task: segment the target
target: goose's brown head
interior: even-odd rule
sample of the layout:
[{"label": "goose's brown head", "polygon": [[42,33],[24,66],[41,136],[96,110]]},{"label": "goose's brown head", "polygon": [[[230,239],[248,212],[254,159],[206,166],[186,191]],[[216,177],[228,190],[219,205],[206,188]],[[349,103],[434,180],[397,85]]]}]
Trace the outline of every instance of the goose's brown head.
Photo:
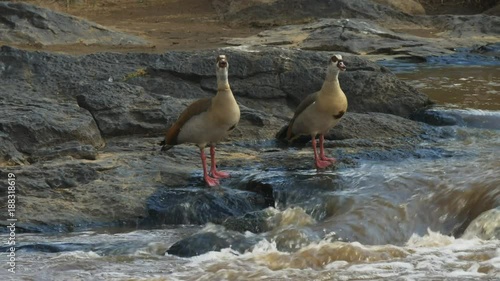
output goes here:
[{"label": "goose's brown head", "polygon": [[341,71],[345,71],[346,69],[346,67],[344,63],[341,55],[338,54],[331,57],[331,63],[335,64],[337,68]]},{"label": "goose's brown head", "polygon": [[220,69],[226,68],[228,67],[228,63],[225,55],[219,55],[217,58],[217,68],[222,68]]}]

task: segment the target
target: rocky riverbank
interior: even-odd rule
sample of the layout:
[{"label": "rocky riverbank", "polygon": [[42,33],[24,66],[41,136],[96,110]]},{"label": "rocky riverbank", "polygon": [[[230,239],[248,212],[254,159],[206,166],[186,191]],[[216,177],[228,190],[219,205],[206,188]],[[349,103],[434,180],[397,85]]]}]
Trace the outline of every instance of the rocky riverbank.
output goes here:
[{"label": "rocky riverbank", "polygon": [[[27,230],[40,230],[41,226],[68,230],[89,225],[116,224],[202,223],[216,221],[268,207],[272,201],[245,176],[245,169],[312,169],[312,157],[308,144],[305,148],[286,149],[274,141],[274,135],[291,116],[293,107],[312,89],[319,88],[322,82],[324,66],[330,54],[305,51],[293,51],[275,48],[258,48],[242,50],[232,48],[191,52],[171,52],[164,54],[127,54],[105,53],[75,57],[1,47],[2,83],[9,86],[2,98],[2,173],[13,172],[17,174],[22,208],[18,210],[19,219]],[[327,135],[329,151],[342,157],[338,167],[355,165],[358,157],[397,159],[417,155],[418,139],[428,135],[439,138],[442,134],[431,127],[404,118],[431,103],[427,97],[400,81],[386,69],[357,56],[345,56],[350,70],[341,75],[340,80],[350,101],[350,111],[340,126]],[[213,94],[216,88],[212,61],[217,53],[225,53],[230,61],[230,81],[242,109],[242,120],[228,142],[220,146],[220,167],[234,171],[238,175],[222,184],[224,192],[208,189],[198,180],[199,162],[197,149],[190,146],[179,146],[166,153],[160,153],[158,144],[163,133],[187,103],[196,98]],[[435,157],[432,149],[422,157]],[[196,205],[207,210],[201,212]]]},{"label": "rocky riverbank", "polygon": [[[235,225],[245,224],[245,216],[275,205],[277,196],[286,196],[286,190],[277,191],[265,178],[268,171],[312,170],[312,153],[308,145],[288,148],[274,141],[274,135],[287,121],[300,100],[320,87],[327,60],[333,53],[342,53],[349,69],[338,78],[349,100],[349,112],[338,127],[330,132],[326,146],[329,153],[340,159],[334,169],[356,166],[359,160],[372,159],[396,161],[410,157],[433,159],[457,155],[431,145],[454,135],[452,128],[430,126],[408,118],[432,103],[426,96],[400,80],[386,68],[358,55],[363,54],[403,54],[421,58],[451,52],[452,45],[463,46],[444,38],[437,40],[401,34],[370,22],[381,12],[387,17],[410,23],[415,22],[413,16],[368,2],[367,7],[360,1],[333,1],[344,7],[333,19],[323,19],[298,26],[279,27],[246,39],[227,39],[234,46],[191,51],[171,51],[158,54],[102,52],[78,56],[4,46],[0,50],[0,139],[0,177],[14,171],[17,179],[19,202],[17,212],[18,226],[26,231],[69,231],[101,226],[159,226],[163,224],[183,224],[224,223],[237,217]],[[185,106],[195,99],[212,95],[215,91],[214,57],[219,54],[227,54],[230,63],[229,74],[230,83],[242,110],[241,122],[227,141],[219,146],[221,170],[230,170],[234,176],[215,189],[207,189],[199,179],[200,167],[197,148],[181,145],[163,154],[157,145],[165,131]],[[62,27],[61,21],[73,21],[72,17],[46,16],[39,9],[6,3],[7,11],[18,15],[25,25],[12,21],[12,14],[2,14],[1,24],[9,25],[9,45],[26,44],[18,38],[34,33],[32,28],[43,28],[58,35],[57,43],[74,43],[61,38],[67,30],[55,30],[53,26]],[[474,26],[483,31],[479,43],[487,43],[492,34],[498,34],[496,16],[480,17],[471,16],[442,19],[444,32],[450,36]],[[79,26],[88,31],[77,34],[86,42],[115,45],[124,42],[121,34],[103,34],[119,41],[103,41],[88,29],[105,29],[90,23]],[[263,9],[222,10],[225,21],[246,19],[244,12],[253,11],[248,18]],[[50,45],[50,37],[29,37],[29,44]],[[349,7],[374,8],[352,14],[357,18],[345,21]],[[274,1],[269,12],[282,12],[283,1]],[[303,9],[298,21],[316,12]],[[127,42],[148,43],[130,37]],[[441,20],[436,17],[427,21],[434,23]],[[449,22],[462,23],[448,28]],[[467,25],[471,20],[481,25]],[[215,7],[225,1],[214,1]],[[341,37],[340,42],[330,40]]]}]

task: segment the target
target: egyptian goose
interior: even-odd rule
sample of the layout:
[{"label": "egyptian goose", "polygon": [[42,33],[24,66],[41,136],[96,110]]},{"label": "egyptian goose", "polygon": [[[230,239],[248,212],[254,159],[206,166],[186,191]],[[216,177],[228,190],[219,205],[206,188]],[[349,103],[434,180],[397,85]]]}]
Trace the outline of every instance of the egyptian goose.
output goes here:
[{"label": "egyptian goose", "polygon": [[[347,99],[339,84],[338,76],[340,71],[345,71],[346,67],[344,63],[341,55],[333,55],[330,60],[327,68],[325,80],[320,90],[308,96],[300,103],[288,125],[283,128],[276,136],[280,139],[284,139],[290,142],[302,135],[311,135],[316,168],[323,169],[336,162],[335,158],[329,158],[324,155],[324,135],[330,129],[336,125],[347,110]],[[317,148],[316,137],[319,133],[320,154],[317,153]]]},{"label": "egyptian goose", "polygon": [[[168,150],[175,145],[185,143],[192,143],[197,145],[200,150],[203,169],[204,179],[207,185],[211,186],[215,186],[219,184],[219,179],[229,177],[228,173],[216,170],[215,149],[215,144],[223,139],[235,128],[239,121],[240,117],[240,109],[230,88],[228,80],[228,63],[225,55],[218,55],[216,63],[217,89],[217,93],[214,97],[199,99],[188,106],[180,115],[178,119],[165,134],[162,151]],[[205,149],[206,145],[210,145],[211,165],[210,176],[207,172]]]}]

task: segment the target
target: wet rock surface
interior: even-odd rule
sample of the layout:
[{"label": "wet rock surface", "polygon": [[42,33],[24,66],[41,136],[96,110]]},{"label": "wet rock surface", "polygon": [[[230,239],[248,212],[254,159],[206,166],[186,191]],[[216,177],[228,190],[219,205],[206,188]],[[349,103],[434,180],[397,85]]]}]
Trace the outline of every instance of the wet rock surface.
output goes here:
[{"label": "wet rock surface", "polygon": [[478,238],[488,240],[496,239],[500,239],[500,208],[495,208],[497,209],[492,209],[483,213],[470,223],[463,235],[463,237],[469,239]]},{"label": "wet rock surface", "polygon": [[236,251],[243,252],[252,246],[257,242],[252,239],[248,239],[245,235],[239,232],[229,231],[220,226],[210,224],[198,233],[191,236],[172,245],[167,251],[166,253],[182,257],[190,257],[203,254],[212,251],[220,251],[221,249],[230,248]]}]

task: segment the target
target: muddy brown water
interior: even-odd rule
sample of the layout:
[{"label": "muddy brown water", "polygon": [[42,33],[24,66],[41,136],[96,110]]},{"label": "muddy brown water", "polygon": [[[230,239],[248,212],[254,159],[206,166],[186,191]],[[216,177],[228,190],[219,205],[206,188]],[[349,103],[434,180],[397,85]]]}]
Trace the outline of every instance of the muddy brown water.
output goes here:
[{"label": "muddy brown water", "polygon": [[409,73],[399,74],[399,77],[424,92],[433,100],[442,106],[469,109],[476,109],[498,111],[500,108],[500,66],[466,66],[442,68],[429,68]]},{"label": "muddy brown water", "polygon": [[[412,158],[399,161],[363,161],[359,167],[333,171],[318,175],[313,171],[298,171],[296,176],[303,179],[304,188],[316,188],[310,185],[318,176],[342,186],[331,190],[322,185],[321,198],[314,198],[300,205],[269,210],[274,226],[257,244],[243,254],[229,248],[190,258],[181,258],[163,253],[169,246],[181,239],[197,232],[219,232],[225,229],[217,225],[165,227],[160,229],[104,230],[47,235],[41,234],[18,234],[17,242],[27,244],[42,243],[46,245],[62,246],[67,250],[58,252],[18,250],[16,274],[7,273],[6,255],[0,255],[2,280],[500,280],[500,240],[490,237],[477,238],[472,235],[462,237],[465,228],[471,221],[486,211],[500,207],[500,126],[496,128],[455,126],[456,136],[431,145],[450,151],[452,156],[433,159]],[[398,73],[400,77],[426,93],[437,102],[437,108],[473,116],[477,119],[491,117],[500,122],[500,64],[487,66],[454,66],[412,67]],[[279,185],[288,177],[277,171],[268,171],[260,174]],[[483,224],[498,226],[499,215]],[[343,231],[351,233],[349,241],[341,239]],[[246,236],[250,239],[258,234],[247,232]]]}]

